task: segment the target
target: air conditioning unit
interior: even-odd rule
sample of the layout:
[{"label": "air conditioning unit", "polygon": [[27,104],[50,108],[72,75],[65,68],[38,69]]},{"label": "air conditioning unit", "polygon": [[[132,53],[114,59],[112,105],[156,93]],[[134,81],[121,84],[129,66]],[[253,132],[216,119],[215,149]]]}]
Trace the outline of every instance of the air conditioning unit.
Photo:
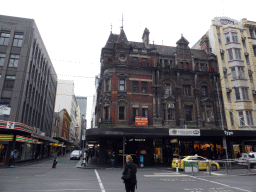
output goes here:
[{"label": "air conditioning unit", "polygon": [[36,128],[36,132],[37,134],[41,134],[40,128]]},{"label": "air conditioning unit", "polygon": [[232,92],[232,89],[228,88],[226,88],[226,92],[228,93]]},{"label": "air conditioning unit", "polygon": [[168,108],[174,108],[174,104],[168,104]]},{"label": "air conditioning unit", "polygon": [[220,53],[224,53],[226,52],[222,49],[220,49]]},{"label": "air conditioning unit", "polygon": [[247,52],[244,53],[246,57],[247,56],[250,54]]},{"label": "air conditioning unit", "polygon": [[250,76],[251,76],[253,72],[250,70],[248,70],[249,77]]},{"label": "air conditioning unit", "polygon": [[252,90],[252,94],[256,94],[256,91],[254,90]]}]

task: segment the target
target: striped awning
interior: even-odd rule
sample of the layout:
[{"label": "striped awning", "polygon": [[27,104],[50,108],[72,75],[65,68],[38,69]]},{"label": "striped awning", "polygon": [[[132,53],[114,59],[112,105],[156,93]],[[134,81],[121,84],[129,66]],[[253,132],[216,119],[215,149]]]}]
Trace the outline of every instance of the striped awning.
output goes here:
[{"label": "striped awning", "polygon": [[13,141],[14,135],[0,135],[0,141]]},{"label": "striped awning", "polygon": [[7,121],[0,120],[0,128],[7,129],[11,129],[18,130],[30,133],[33,133],[33,128],[28,126],[24,124],[15,122]]},{"label": "striped awning", "polygon": [[31,143],[35,143],[35,144],[39,142],[37,139],[29,138],[30,137],[18,136],[17,134],[16,139],[16,141],[21,142]]}]

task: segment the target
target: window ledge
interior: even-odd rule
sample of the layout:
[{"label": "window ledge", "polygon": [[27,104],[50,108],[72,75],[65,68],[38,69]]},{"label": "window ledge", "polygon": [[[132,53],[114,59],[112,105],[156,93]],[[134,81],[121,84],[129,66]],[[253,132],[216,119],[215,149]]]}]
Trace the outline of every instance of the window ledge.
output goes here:
[{"label": "window ledge", "polygon": [[230,43],[226,43],[225,45],[234,44],[242,44],[239,42],[228,42]]},{"label": "window ledge", "polygon": [[235,103],[246,102],[252,102],[249,100],[243,100],[239,101],[235,101]]},{"label": "window ledge", "polygon": [[232,60],[228,60],[228,62],[233,62],[238,61],[243,62],[243,59],[234,59]]}]

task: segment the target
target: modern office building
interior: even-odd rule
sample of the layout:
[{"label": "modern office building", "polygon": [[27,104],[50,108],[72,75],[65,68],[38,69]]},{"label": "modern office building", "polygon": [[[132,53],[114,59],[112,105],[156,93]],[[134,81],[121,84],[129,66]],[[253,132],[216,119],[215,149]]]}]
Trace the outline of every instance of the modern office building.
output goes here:
[{"label": "modern office building", "polygon": [[[79,137],[80,137],[79,141],[80,139],[80,144],[83,148],[84,143],[81,143],[83,134],[85,137],[85,132],[87,124],[86,116],[87,108],[87,97],[84,97],[76,96],[76,100],[79,108],[80,110],[80,128],[81,126]],[[79,125],[79,122],[78,123]]]},{"label": "modern office building", "polygon": [[225,116],[226,118],[228,130],[232,134],[240,130],[239,135],[244,136],[245,137],[234,137],[232,141],[235,155],[242,152],[256,151],[256,142],[254,138],[256,130],[255,122],[256,118],[256,92],[255,88],[256,72],[256,35],[255,37],[256,22],[250,21],[243,19],[239,21],[226,17],[215,17],[212,21],[210,28],[196,44],[191,48],[204,50],[208,53],[212,53],[217,56],[221,82],[221,88],[224,105]]},{"label": "modern office building", "polygon": [[1,138],[0,141],[0,163],[8,163],[11,150],[16,150],[20,152],[17,160],[35,159],[36,158],[50,156],[49,142],[58,142],[51,138],[57,83],[57,76],[38,29],[34,20],[22,18],[6,16],[0,15],[0,61],[0,105],[1,109],[0,124],[1,124],[0,131]]},{"label": "modern office building", "polygon": [[164,163],[168,164],[172,158],[184,155],[194,154],[198,149],[206,156],[217,157],[217,155],[223,155],[223,145],[222,135],[224,136],[223,128],[226,128],[225,119],[221,119],[222,100],[218,93],[217,88],[219,86],[219,74],[216,56],[203,50],[190,49],[188,41],[182,35],[178,40],[175,46],[168,46],[152,44],[149,43],[149,29],[145,29],[142,36],[142,42],[133,42],[128,40],[122,26],[120,34],[110,34],[106,44],[102,49],[100,61],[101,65],[100,77],[97,92],[95,112],[95,127],[88,129],[86,137],[88,144],[95,144],[100,163],[109,163],[110,160],[108,154],[115,150],[118,163],[123,163],[124,154],[132,154],[136,163],[139,154],[143,154],[145,158],[145,165]]},{"label": "modern office building", "polygon": [[70,125],[69,136],[69,141],[73,143],[73,145],[78,146],[79,146],[79,141],[77,141],[76,136],[76,127],[78,126],[77,119],[77,115],[79,115],[77,109],[77,103],[76,98],[74,94],[74,81],[72,80],[64,80],[58,79],[57,92],[55,106],[55,112],[61,111],[62,109],[66,109],[66,110],[69,115],[71,119]]}]

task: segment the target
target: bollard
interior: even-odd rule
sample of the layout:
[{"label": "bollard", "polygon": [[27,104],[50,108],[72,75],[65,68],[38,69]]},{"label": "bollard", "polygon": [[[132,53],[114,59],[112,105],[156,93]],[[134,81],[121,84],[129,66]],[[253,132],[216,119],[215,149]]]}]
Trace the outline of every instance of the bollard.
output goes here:
[{"label": "bollard", "polygon": [[209,170],[209,175],[211,175],[211,166],[209,161],[208,160],[207,166],[208,172]]},{"label": "bollard", "polygon": [[228,173],[227,162],[225,162],[226,175],[228,175]]},{"label": "bollard", "polygon": [[192,166],[192,176],[194,176],[193,163],[194,162],[191,162]]},{"label": "bollard", "polygon": [[179,170],[178,165],[179,161],[177,159],[176,162],[176,171],[178,174]]},{"label": "bollard", "polygon": [[249,160],[247,160],[247,164],[249,173],[251,172],[250,168],[250,164]]}]

